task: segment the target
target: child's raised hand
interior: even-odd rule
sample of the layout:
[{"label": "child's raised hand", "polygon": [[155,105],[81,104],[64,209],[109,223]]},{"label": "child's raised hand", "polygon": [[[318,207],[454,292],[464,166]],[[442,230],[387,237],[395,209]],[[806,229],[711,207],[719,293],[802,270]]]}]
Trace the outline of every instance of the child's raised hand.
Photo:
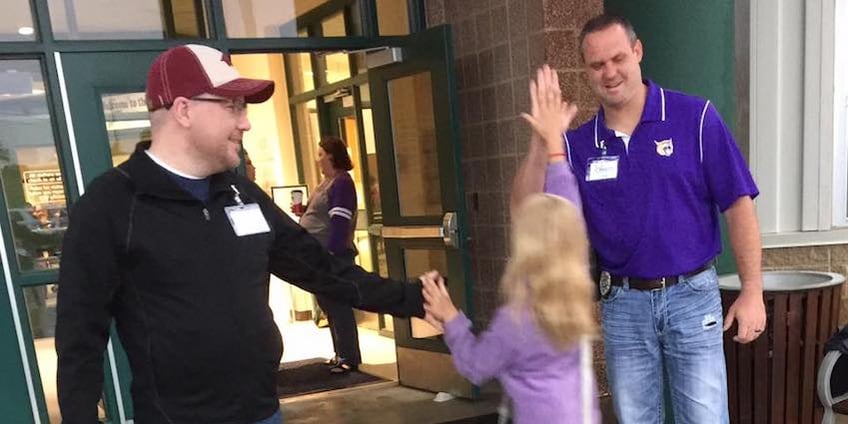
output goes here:
[{"label": "child's raised hand", "polygon": [[530,124],[536,134],[543,139],[548,149],[548,154],[558,154],[563,152],[564,146],[562,135],[569,127],[577,112],[576,106],[563,100],[557,72],[545,65],[537,70],[536,80],[530,79],[530,93],[531,113],[521,113],[522,118]]},{"label": "child's raised hand", "polygon": [[452,302],[442,277],[437,275],[433,278],[434,276],[427,274],[421,278],[423,285],[423,296],[426,302],[424,306],[425,312],[438,322],[442,323],[450,321],[458,315],[458,311]]}]

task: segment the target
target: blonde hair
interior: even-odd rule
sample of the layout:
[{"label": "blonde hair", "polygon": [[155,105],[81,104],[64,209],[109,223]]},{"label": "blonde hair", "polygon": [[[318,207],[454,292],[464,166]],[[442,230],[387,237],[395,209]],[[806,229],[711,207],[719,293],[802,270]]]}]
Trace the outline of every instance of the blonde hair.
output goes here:
[{"label": "blonde hair", "polygon": [[554,345],[563,349],[578,341],[581,336],[594,335],[597,330],[593,304],[593,283],[589,274],[589,250],[585,224],[580,211],[571,203],[560,197],[547,194],[534,194],[527,197],[516,211],[512,226],[512,254],[501,281],[501,293],[505,302],[517,311],[531,311],[533,318]]}]

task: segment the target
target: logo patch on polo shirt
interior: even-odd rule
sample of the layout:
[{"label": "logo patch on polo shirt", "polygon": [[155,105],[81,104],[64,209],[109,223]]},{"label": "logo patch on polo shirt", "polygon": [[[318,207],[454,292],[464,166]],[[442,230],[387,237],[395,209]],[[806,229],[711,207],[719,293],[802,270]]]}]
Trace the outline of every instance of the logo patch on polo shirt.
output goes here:
[{"label": "logo patch on polo shirt", "polygon": [[655,141],[656,147],[657,152],[660,156],[669,157],[673,154],[673,142],[671,138],[660,141]]}]

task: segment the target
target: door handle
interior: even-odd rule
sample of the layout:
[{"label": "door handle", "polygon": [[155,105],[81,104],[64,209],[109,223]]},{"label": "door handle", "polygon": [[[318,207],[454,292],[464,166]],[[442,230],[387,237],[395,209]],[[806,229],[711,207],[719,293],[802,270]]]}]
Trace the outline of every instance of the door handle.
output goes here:
[{"label": "door handle", "polygon": [[372,224],[368,226],[367,230],[369,234],[369,235],[377,237],[383,237],[382,233],[383,225],[381,224]]},{"label": "door handle", "polygon": [[457,214],[454,212],[446,212],[443,218],[442,225],[442,236],[446,246],[455,248],[459,248],[459,240],[458,229]]},{"label": "door handle", "polygon": [[446,246],[455,248],[459,247],[458,221],[456,212],[447,212],[443,217],[441,226],[387,226],[376,224],[369,226],[369,233],[373,235],[377,235],[387,239],[411,239],[434,238],[441,238],[444,242]]}]

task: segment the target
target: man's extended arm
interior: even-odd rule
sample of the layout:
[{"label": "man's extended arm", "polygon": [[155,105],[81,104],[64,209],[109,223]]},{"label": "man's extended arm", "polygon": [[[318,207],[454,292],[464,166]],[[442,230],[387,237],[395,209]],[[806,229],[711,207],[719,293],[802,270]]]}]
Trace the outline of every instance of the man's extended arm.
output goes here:
[{"label": "man's extended arm", "polygon": [[271,273],[286,281],[312,293],[321,294],[359,309],[405,317],[411,316],[424,317],[424,312],[420,281],[402,282],[384,278],[333,256],[313,237],[278,208],[266,196],[265,203],[272,208],[268,216],[274,231],[274,241],[269,260]]}]

